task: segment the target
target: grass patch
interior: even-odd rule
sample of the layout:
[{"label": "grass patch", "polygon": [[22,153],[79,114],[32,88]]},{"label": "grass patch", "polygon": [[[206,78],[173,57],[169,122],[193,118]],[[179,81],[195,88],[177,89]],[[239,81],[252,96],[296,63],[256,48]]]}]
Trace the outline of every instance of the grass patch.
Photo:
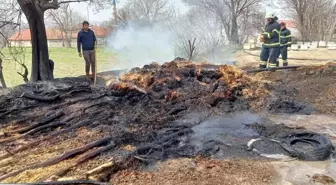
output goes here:
[{"label": "grass patch", "polygon": [[[76,48],[49,48],[50,57],[55,63],[54,74],[55,78],[70,77],[75,77],[80,76],[85,74],[85,65],[84,58],[80,58]],[[23,68],[18,64],[15,61],[11,55],[8,48],[4,48],[1,52],[5,55],[3,63],[3,71],[4,77],[8,87],[19,85],[24,83],[22,77],[16,73],[19,72],[23,72]],[[116,54],[111,50],[104,48],[97,48],[97,71],[100,72],[114,69],[113,68],[113,65],[116,61]],[[30,78],[31,62],[31,48],[24,48],[22,54],[17,57],[23,61],[24,61],[29,70],[29,76]]]}]

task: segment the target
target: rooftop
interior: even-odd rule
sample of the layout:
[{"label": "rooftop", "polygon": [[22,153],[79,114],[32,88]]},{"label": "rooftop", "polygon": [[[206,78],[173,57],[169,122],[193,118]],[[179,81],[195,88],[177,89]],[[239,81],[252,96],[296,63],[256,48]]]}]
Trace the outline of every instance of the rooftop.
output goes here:
[{"label": "rooftop", "polygon": [[[17,32],[8,39],[10,41],[29,41],[31,40],[31,36],[30,29],[23,29]],[[62,31],[55,29],[46,29],[47,39],[50,40],[60,40],[63,38]],[[91,29],[96,33],[94,34],[98,37],[107,37],[108,35],[108,31],[106,28],[98,26],[91,26]],[[75,39],[77,38],[77,31],[73,31],[71,38]]]}]

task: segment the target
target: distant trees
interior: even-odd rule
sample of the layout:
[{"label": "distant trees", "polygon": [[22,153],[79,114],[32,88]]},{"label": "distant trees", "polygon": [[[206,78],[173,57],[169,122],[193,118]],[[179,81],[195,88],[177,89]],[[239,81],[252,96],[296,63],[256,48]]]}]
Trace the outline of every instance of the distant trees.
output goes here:
[{"label": "distant trees", "polygon": [[[192,7],[186,14],[175,18],[175,20],[171,23],[169,27],[173,32],[175,36],[175,46],[176,54],[185,57],[193,59],[200,58],[213,58],[218,49],[222,47],[224,37],[221,31],[221,25],[219,20],[214,13],[210,13],[202,8],[198,7]],[[192,53],[191,52],[191,44],[195,48]],[[190,54],[193,54],[191,57]]]},{"label": "distant trees", "polygon": [[51,10],[47,12],[48,21],[50,20],[51,24],[61,31],[61,34],[63,42],[63,46],[70,48],[72,47],[71,44],[72,36],[74,32],[75,34],[78,30],[77,26],[84,20],[84,16],[83,16],[78,12],[74,11],[74,9],[70,7],[70,4],[63,4],[56,10]]},{"label": "distant trees", "polygon": [[135,20],[140,21],[144,24],[151,26],[164,23],[173,18],[174,18],[175,14],[175,10],[174,6],[170,3],[172,1],[166,0],[126,0],[126,4],[123,8],[122,13],[122,17],[126,18],[126,17],[131,20]]},{"label": "distant trees", "polygon": [[295,20],[296,24],[301,36],[301,39],[305,41],[322,40],[326,40],[326,41],[330,40],[335,32],[336,28],[336,2],[333,0],[313,0],[315,1],[307,0],[284,0],[280,1],[283,5],[288,11],[290,16]]},{"label": "distant trees", "polygon": [[103,9],[111,1],[107,0],[43,0],[2,0],[0,4],[0,10],[5,12],[13,18],[5,22],[14,22],[15,20],[19,20],[17,24],[21,24],[20,20],[22,13],[24,14],[27,19],[31,33],[32,49],[32,60],[31,81],[48,80],[54,79],[53,73],[54,63],[49,57],[49,52],[48,48],[46,31],[45,24],[45,12],[52,9],[55,10],[59,8],[65,4],[75,2],[91,2],[94,6],[96,10]]},{"label": "distant trees", "polygon": [[8,42],[7,39],[13,34],[13,30],[18,27],[21,23],[20,18],[21,18],[20,14],[20,10],[17,6],[17,2],[14,0],[0,0],[0,40],[1,48],[7,46]]},{"label": "distant trees", "polygon": [[15,0],[1,0],[0,3],[0,82],[2,87],[6,89],[6,83],[3,74],[3,69],[2,64],[4,60],[5,55],[2,53],[2,49],[7,46],[9,46],[8,38],[13,34],[13,30],[16,30],[17,26],[18,28],[20,24],[21,13],[20,15],[20,10],[17,6],[17,4]]},{"label": "distant trees", "polygon": [[193,54],[193,58],[202,59],[200,60],[206,59],[215,62],[222,62],[230,59],[232,55],[240,44],[244,43],[249,37],[261,32],[265,24],[264,13],[259,10],[257,6],[262,0],[231,0],[182,0],[190,10],[184,15],[176,17],[174,22],[170,24],[169,29],[173,30],[176,36],[177,36],[175,44],[176,50],[178,54],[182,53],[182,56],[188,57],[190,53],[190,46],[189,42],[196,38],[195,47]]},{"label": "distant trees", "polygon": [[244,36],[239,32],[245,31],[242,26],[244,21],[248,21],[250,12],[258,12],[257,6],[262,0],[182,0],[186,3],[192,6],[197,6],[204,9],[209,13],[215,14],[220,20],[226,35],[227,39],[233,44],[237,44],[242,43],[243,40],[241,36]]}]

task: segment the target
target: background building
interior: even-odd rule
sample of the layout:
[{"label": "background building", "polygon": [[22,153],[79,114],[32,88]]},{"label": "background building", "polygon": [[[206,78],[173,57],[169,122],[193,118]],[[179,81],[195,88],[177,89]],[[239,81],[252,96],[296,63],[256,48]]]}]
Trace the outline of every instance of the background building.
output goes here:
[{"label": "background building", "polygon": [[[56,29],[46,29],[46,31],[48,42],[48,46],[51,47],[76,47],[77,45],[77,34],[80,29],[76,30],[72,30],[64,32],[61,31]],[[17,32],[8,39],[10,46],[16,46],[31,47],[31,36],[30,29],[23,29]],[[95,33],[98,43],[98,45],[104,45],[106,44],[109,33],[108,34],[108,29],[100,26],[91,26],[91,28]]]}]

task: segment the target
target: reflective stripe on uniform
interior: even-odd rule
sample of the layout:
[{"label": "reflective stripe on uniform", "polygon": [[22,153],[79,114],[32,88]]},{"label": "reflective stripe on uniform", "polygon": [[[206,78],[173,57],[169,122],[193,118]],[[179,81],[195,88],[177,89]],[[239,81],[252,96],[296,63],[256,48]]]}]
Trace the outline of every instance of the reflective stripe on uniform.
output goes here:
[{"label": "reflective stripe on uniform", "polygon": [[290,35],[286,36],[280,36],[280,38],[290,38],[292,36]]},{"label": "reflective stripe on uniform", "polygon": [[261,33],[264,35],[268,35],[266,36],[270,39],[271,38],[270,33],[266,32]]},{"label": "reflective stripe on uniform", "polygon": [[267,65],[267,61],[260,61],[260,65]]},{"label": "reflective stripe on uniform", "polygon": [[276,32],[278,33],[280,32],[276,29],[273,29],[272,32]]},{"label": "reflective stripe on uniform", "polygon": [[263,45],[268,46],[276,46],[280,45],[280,42],[276,43],[268,44],[264,43]]},{"label": "reflective stripe on uniform", "polygon": [[284,46],[292,44],[293,43],[289,42],[285,44],[280,44],[280,46]]},{"label": "reflective stripe on uniform", "polygon": [[283,63],[287,63],[287,60],[283,60]]},{"label": "reflective stripe on uniform", "polygon": [[[277,29],[273,29],[272,32],[277,32],[275,33],[279,34],[279,42],[277,43],[270,43],[272,44],[265,43],[262,45],[267,46],[280,46],[281,43],[280,42],[281,38],[280,40],[280,33]],[[270,40],[271,37],[271,34],[267,32],[263,32],[263,35],[266,34]]]},{"label": "reflective stripe on uniform", "polygon": [[270,62],[269,67],[272,68],[276,67],[276,64],[271,63]]}]

